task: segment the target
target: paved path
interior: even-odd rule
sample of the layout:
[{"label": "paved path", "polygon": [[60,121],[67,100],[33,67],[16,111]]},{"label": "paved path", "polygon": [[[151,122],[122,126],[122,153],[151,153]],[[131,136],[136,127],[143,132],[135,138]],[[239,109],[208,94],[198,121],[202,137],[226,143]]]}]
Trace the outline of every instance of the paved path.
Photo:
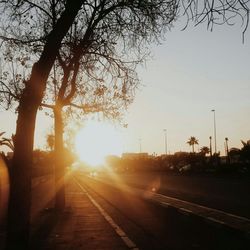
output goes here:
[{"label": "paved path", "polygon": [[[37,221],[33,228],[31,248],[33,249],[54,250],[59,250],[72,249],[76,250],[81,249],[96,250],[100,249],[105,250],[114,250],[137,249],[129,240],[124,233],[115,223],[110,217],[107,221],[107,214],[104,215],[97,203],[88,194],[88,193],[75,182],[72,178],[67,185],[66,192],[66,208],[65,212],[56,215],[53,210],[41,213],[40,221]],[[116,232],[120,232],[120,235]]]}]

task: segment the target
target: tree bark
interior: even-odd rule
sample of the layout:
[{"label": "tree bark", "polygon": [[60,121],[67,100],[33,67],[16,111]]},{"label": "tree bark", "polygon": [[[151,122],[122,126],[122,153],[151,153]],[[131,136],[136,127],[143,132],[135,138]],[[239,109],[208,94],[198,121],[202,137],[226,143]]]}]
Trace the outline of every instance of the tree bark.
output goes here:
[{"label": "tree bark", "polygon": [[67,1],[65,10],[55,26],[48,36],[45,46],[39,60],[33,66],[30,79],[26,84],[25,88],[22,94],[18,110],[18,115],[15,139],[15,149],[13,159],[13,163],[10,172],[10,193],[8,211],[7,240],[6,245],[6,249],[10,250],[17,249],[29,249],[29,234],[30,218],[31,196],[31,178],[32,156],[34,137],[35,125],[37,110],[41,103],[45,89],[48,76],[52,67],[61,44],[61,42],[72,24],[83,2],[82,0],[75,1]]},{"label": "tree bark", "polygon": [[34,135],[36,114],[38,106],[31,102],[34,100],[26,100],[23,98],[20,103],[17,124],[15,140],[15,150],[12,165],[10,169],[10,194],[8,212],[7,239],[7,249],[28,249],[30,215],[31,197],[31,178],[32,156]]},{"label": "tree bark", "polygon": [[55,188],[56,192],[55,197],[55,206],[56,210],[63,210],[65,207],[65,188],[64,181],[65,169],[64,154],[63,133],[63,127],[62,110],[62,106],[60,105],[56,105],[54,110],[55,126]]}]

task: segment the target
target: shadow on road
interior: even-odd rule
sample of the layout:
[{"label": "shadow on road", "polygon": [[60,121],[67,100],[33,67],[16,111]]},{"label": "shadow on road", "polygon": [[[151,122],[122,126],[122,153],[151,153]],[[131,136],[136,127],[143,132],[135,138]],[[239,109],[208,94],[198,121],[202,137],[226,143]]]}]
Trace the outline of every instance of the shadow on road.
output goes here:
[{"label": "shadow on road", "polygon": [[71,208],[67,208],[63,211],[58,211],[53,208],[51,209],[46,209],[42,211],[36,221],[33,222],[33,224],[31,232],[30,243],[30,249],[43,250],[47,245],[52,246],[53,248],[51,249],[56,249],[56,244],[55,247],[52,245],[58,243],[57,241],[62,237],[55,232],[58,231],[58,227],[65,227],[65,226],[72,216],[72,213]]}]

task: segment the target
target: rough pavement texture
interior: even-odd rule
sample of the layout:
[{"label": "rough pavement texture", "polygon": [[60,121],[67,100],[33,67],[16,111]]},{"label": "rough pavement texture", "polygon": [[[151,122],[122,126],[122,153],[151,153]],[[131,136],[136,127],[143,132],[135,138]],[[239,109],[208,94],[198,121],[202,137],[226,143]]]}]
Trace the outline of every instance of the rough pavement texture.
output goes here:
[{"label": "rough pavement texture", "polygon": [[31,249],[56,250],[74,249],[75,250],[81,249],[96,250],[100,249],[105,250],[123,250],[128,249],[124,243],[114,230],[108,223],[89,199],[80,189],[76,184],[71,181],[67,184],[66,193],[66,200],[67,208],[62,214],[56,214],[52,209],[41,213],[41,216],[34,226],[33,231],[31,245]]}]

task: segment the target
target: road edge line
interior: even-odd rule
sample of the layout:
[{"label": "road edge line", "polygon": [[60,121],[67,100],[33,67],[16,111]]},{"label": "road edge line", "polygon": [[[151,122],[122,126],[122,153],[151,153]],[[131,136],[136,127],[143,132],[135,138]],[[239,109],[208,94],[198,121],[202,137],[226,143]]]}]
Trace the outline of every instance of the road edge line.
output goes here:
[{"label": "road edge line", "polygon": [[110,225],[125,244],[129,249],[134,250],[139,250],[139,249],[133,241],[129,238],[125,232],[112,218],[101,206],[88,192],[79,182],[74,176],[74,179],[76,183],[85,195],[87,195],[87,196],[92,203],[99,211],[105,219]]}]

